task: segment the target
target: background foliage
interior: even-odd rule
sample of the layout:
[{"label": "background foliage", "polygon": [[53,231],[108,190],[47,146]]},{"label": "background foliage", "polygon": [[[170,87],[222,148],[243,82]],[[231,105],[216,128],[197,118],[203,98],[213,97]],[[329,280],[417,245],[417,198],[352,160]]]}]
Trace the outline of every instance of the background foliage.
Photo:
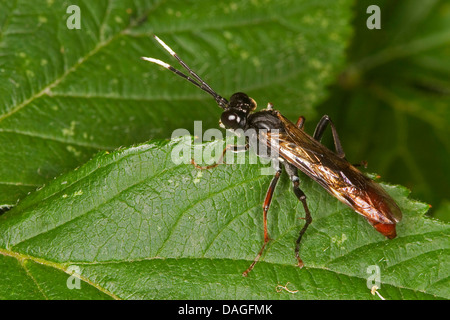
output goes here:
[{"label": "background foliage", "polygon": [[[257,0],[221,3],[206,1],[0,1],[0,204],[4,212],[0,217],[0,298],[39,299],[162,298],[379,299],[367,289],[367,266],[379,265],[382,276],[381,295],[390,299],[448,298],[448,225],[423,217],[429,205],[407,199],[408,189],[384,185],[399,203],[405,215],[396,240],[386,241],[368,224],[308,180],[301,181],[315,218],[301,251],[307,267],[300,270],[294,266],[293,244],[303,213],[285,177],[280,181],[271,210],[270,231],[273,240],[262,260],[247,279],[241,276],[262,243],[261,205],[270,177],[260,175],[260,166],[225,166],[203,173],[188,165],[174,165],[170,158],[171,150],[182,142],[156,141],[129,147],[151,139],[168,139],[175,128],[192,128],[194,120],[203,120],[203,128],[216,127],[220,111],[206,94],[162,69],[138,59],[142,55],[171,60],[149,36],[156,33],[174,49],[225,98],[237,91],[245,91],[263,105],[269,101],[293,121],[301,114],[307,116],[307,130],[312,130],[321,113],[329,113],[336,122],[349,159],[368,160],[370,172],[380,173],[385,181],[403,183],[415,191],[414,197],[433,203],[435,215],[448,220],[448,120],[448,44],[450,10],[446,1],[424,1],[418,10],[417,1],[379,2],[382,12],[382,30],[367,30],[365,24],[367,3],[346,1],[271,1]],[[81,8],[82,30],[68,30],[66,8],[74,3]],[[66,283],[71,265],[81,268],[82,290],[68,290]],[[276,289],[289,282],[296,294]]]}]

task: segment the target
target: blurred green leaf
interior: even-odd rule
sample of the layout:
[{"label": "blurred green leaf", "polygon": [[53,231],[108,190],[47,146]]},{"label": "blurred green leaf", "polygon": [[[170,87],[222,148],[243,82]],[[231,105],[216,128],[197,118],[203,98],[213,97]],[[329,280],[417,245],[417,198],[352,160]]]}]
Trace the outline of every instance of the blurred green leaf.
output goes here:
[{"label": "blurred green leaf", "polygon": [[[450,179],[450,16],[450,3],[446,1],[429,0],[425,1],[406,0],[404,1],[358,1],[355,10],[355,35],[348,51],[349,63],[329,97],[318,109],[322,113],[328,113],[338,124],[339,133],[348,158],[355,162],[367,160],[371,171],[379,173],[385,180],[407,186],[412,192],[412,197],[428,202],[433,206],[431,212],[439,213],[439,218],[450,222],[450,211],[445,204],[449,201]],[[366,12],[367,6],[376,4],[381,8],[381,30],[369,30],[366,26],[366,21],[369,16]]]},{"label": "blurred green leaf", "polygon": [[[77,170],[56,179],[47,186],[29,196],[16,207],[0,217],[0,244],[1,262],[7,271],[7,277],[1,283],[1,298],[60,298],[176,299],[380,299],[371,293],[370,277],[374,266],[380,267],[380,295],[387,299],[418,299],[449,298],[448,225],[424,218],[428,205],[406,199],[409,192],[405,188],[383,185],[399,204],[404,214],[404,219],[398,226],[398,238],[388,241],[362,218],[333,198],[317,184],[307,179],[302,180],[302,189],[306,192],[314,220],[305,237],[301,250],[306,267],[298,269],[294,255],[294,242],[303,223],[303,207],[292,193],[289,179],[284,175],[276,191],[269,215],[269,231],[272,239],[263,258],[246,279],[242,275],[261,247],[263,237],[261,204],[271,177],[261,174],[262,165],[223,165],[211,170],[198,170],[189,164],[174,164],[172,152],[189,140],[168,142],[158,141],[110,153],[102,153]],[[69,267],[79,267],[81,281],[80,290],[64,289],[69,275],[63,276]],[[294,294],[279,288],[289,283],[288,287]]]}]

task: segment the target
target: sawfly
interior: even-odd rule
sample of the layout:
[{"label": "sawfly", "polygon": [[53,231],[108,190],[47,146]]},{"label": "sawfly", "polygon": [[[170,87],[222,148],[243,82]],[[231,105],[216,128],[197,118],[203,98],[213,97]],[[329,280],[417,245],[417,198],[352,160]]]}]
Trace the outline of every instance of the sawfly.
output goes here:
[{"label": "sawfly", "polygon": [[[311,214],[306,201],[306,196],[299,186],[298,169],[322,186],[329,193],[361,215],[379,232],[389,239],[396,238],[396,224],[402,219],[402,213],[395,201],[375,182],[366,176],[346,160],[345,155],[335,125],[327,115],[323,116],[317,125],[312,136],[308,135],[303,129],[305,119],[302,115],[295,124],[286,118],[269,103],[266,109],[255,112],[257,103],[245,93],[239,92],[232,95],[229,101],[218,94],[189,67],[172,49],[156,36],[154,36],[161,46],[175,58],[188,73],[187,75],[168,64],[158,59],[142,57],[142,59],[159,65],[169,70],[190,82],[213,97],[218,105],[223,110],[220,120],[221,127],[232,130],[242,129],[244,132],[251,129],[255,131],[257,140],[264,143],[271,151],[270,156],[277,157],[278,163],[275,174],[268,188],[263,205],[263,215],[264,241],[260,250],[251,264],[243,273],[245,277],[253,268],[263,253],[266,246],[270,240],[267,227],[267,216],[273,194],[283,168],[287,173],[291,181],[294,194],[302,204],[305,212],[305,223],[300,231],[295,244],[295,255],[299,268],[304,265],[299,253],[301,240],[312,220]],[[324,132],[330,125],[335,148],[335,153],[320,143]],[[229,149],[236,152],[249,150],[248,144],[237,146],[230,145],[226,147],[222,155]],[[198,168],[209,169],[217,165],[220,160],[214,165],[202,167],[192,162]]]}]

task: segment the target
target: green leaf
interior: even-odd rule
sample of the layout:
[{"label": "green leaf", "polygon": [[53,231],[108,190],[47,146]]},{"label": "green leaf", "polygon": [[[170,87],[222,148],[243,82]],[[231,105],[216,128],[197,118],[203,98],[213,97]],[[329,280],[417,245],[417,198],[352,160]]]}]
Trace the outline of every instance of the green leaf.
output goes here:
[{"label": "green leaf", "polygon": [[[399,202],[405,216],[398,229],[399,237],[388,242],[360,217],[339,203],[311,181],[302,178],[302,189],[307,193],[314,221],[302,244],[302,255],[307,267],[298,270],[293,254],[294,240],[303,223],[301,206],[290,191],[290,182],[284,177],[280,181],[269,216],[269,232],[273,239],[260,262],[247,279],[241,276],[261,246],[262,236],[261,205],[270,177],[261,174],[261,165],[223,166],[210,171],[198,171],[190,165],[174,165],[170,155],[181,142],[157,141],[99,154],[82,166],[94,153],[144,141],[151,137],[169,138],[175,128],[192,129],[194,120],[203,120],[203,129],[217,127],[218,109],[206,94],[167,71],[140,60],[140,56],[149,56],[175,63],[150,37],[155,33],[163,39],[218,92],[226,97],[237,91],[246,91],[263,106],[270,101],[289,118],[315,115],[314,106],[326,97],[325,86],[332,81],[344,60],[343,52],[351,30],[349,22],[351,0],[262,1],[256,0],[227,3],[204,1],[44,1],[2,1],[0,19],[0,210],[18,205],[0,216],[0,266],[4,271],[0,285],[0,297],[11,299],[163,299],[207,298],[256,299],[379,299],[367,284],[370,266],[379,266],[381,274],[380,294],[387,299],[448,298],[448,225],[422,217],[429,206],[406,199],[408,191],[401,187],[384,186]],[[81,10],[81,29],[69,30],[66,25],[68,5],[78,5]],[[423,72],[423,78],[442,84],[447,78]],[[404,87],[393,85],[392,89],[409,96]],[[70,288],[79,276],[81,290]]]},{"label": "green leaf", "polygon": [[[379,1],[359,1],[355,9],[355,36],[348,50],[349,64],[327,100],[319,109],[323,113],[329,114],[338,124],[339,133],[348,157],[354,161],[367,160],[371,169],[381,175],[385,180],[404,185],[412,190],[412,197],[428,202],[433,206],[430,214],[450,222],[450,212],[448,208],[450,184],[450,108],[450,3],[446,1],[416,1],[412,0],[398,1]],[[369,16],[366,11],[369,4],[381,7],[381,30],[369,30],[366,26],[366,21]]]},{"label": "green leaf", "polygon": [[[246,91],[264,106],[269,101],[281,107],[286,115],[296,117],[302,113],[311,114],[313,105],[325,97],[324,86],[330,82],[343,61],[343,51],[350,34],[350,0],[292,0],[278,1],[252,0],[227,3],[215,1],[120,1],[102,1],[0,0],[0,140],[0,207],[11,206],[47,181],[84,163],[99,150],[108,150],[145,141],[152,137],[168,138],[176,128],[192,129],[194,120],[203,120],[204,128],[217,127],[220,111],[208,95],[164,70],[141,60],[140,56],[151,56],[175,63],[151,37],[155,33],[170,45],[221,94],[226,97],[237,91]],[[81,29],[68,29],[66,23],[71,14],[66,12],[69,5],[77,5],[80,9]]]},{"label": "green leaf", "polygon": [[[289,179],[284,174],[276,190],[269,215],[269,232],[272,239],[262,259],[246,279],[241,274],[250,264],[262,244],[262,202],[271,177],[261,174],[262,165],[223,165],[210,170],[198,170],[190,164],[175,164],[176,155],[191,139],[175,141],[155,141],[111,153],[105,152],[99,154],[77,170],[61,176],[20,202],[18,206],[0,216],[0,262],[6,275],[0,285],[1,298],[38,298],[195,299],[380,299],[371,293],[370,278],[376,265],[380,271],[379,294],[386,299],[420,299],[449,298],[449,226],[422,216],[428,209],[427,205],[407,199],[408,189],[383,184],[384,188],[396,199],[405,217],[398,225],[398,238],[387,240],[373,229],[364,219],[332,197],[317,184],[301,174],[301,187],[307,195],[314,222],[306,233],[301,249],[301,254],[306,266],[299,270],[294,255],[294,241],[304,221],[300,219],[304,214],[302,206],[292,192]],[[79,268],[80,290],[67,288],[69,268]]]}]

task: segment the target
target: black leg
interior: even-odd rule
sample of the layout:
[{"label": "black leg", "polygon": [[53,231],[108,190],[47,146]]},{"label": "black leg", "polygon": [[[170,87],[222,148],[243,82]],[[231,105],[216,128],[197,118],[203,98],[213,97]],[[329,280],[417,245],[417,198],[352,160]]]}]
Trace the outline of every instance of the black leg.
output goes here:
[{"label": "black leg", "polygon": [[333,123],[329,117],[328,115],[324,115],[321,119],[317,125],[313,136],[315,140],[320,141],[327,126],[330,124],[332,132],[334,142],[337,155],[342,158],[345,158],[345,152],[344,152],[336,129]]},{"label": "black leg", "polygon": [[268,234],[267,225],[267,214],[272,200],[273,194],[282,171],[279,167],[271,182],[267,191],[265,199],[263,205],[263,214],[264,236],[264,242],[261,248],[256,257],[252,263],[247,270],[243,272],[242,276],[247,276],[248,274],[254,267],[263,253],[267,243],[271,240]]},{"label": "black leg", "polygon": [[194,159],[191,159],[191,164],[195,166],[198,169],[206,170],[211,169],[216,167],[220,164],[226,164],[223,160],[224,157],[227,151],[227,150],[231,150],[234,152],[243,152],[248,150],[249,149],[249,145],[247,144],[245,145],[227,145],[224,149],[220,157],[217,162],[211,165],[205,166],[201,166],[196,163],[195,163]]},{"label": "black leg", "polygon": [[295,255],[297,259],[299,268],[303,267],[303,262],[299,254],[300,244],[302,237],[311,223],[312,219],[306,200],[306,196],[303,191],[299,187],[299,182],[298,171],[296,167],[290,164],[286,164],[285,167],[288,174],[293,184],[293,191],[296,196],[303,206],[305,213],[305,224],[300,231],[299,236],[296,241],[295,251]]},{"label": "black leg", "polygon": [[306,196],[303,192],[299,187],[299,180],[295,180],[297,181],[293,181],[293,188],[294,192],[297,197],[302,203],[304,208],[305,214],[305,224],[301,230],[299,234],[299,236],[296,241],[295,253],[298,263],[299,268],[303,267],[303,262],[299,254],[300,244],[303,234],[304,234],[311,223],[312,222],[312,218],[306,201]]}]

